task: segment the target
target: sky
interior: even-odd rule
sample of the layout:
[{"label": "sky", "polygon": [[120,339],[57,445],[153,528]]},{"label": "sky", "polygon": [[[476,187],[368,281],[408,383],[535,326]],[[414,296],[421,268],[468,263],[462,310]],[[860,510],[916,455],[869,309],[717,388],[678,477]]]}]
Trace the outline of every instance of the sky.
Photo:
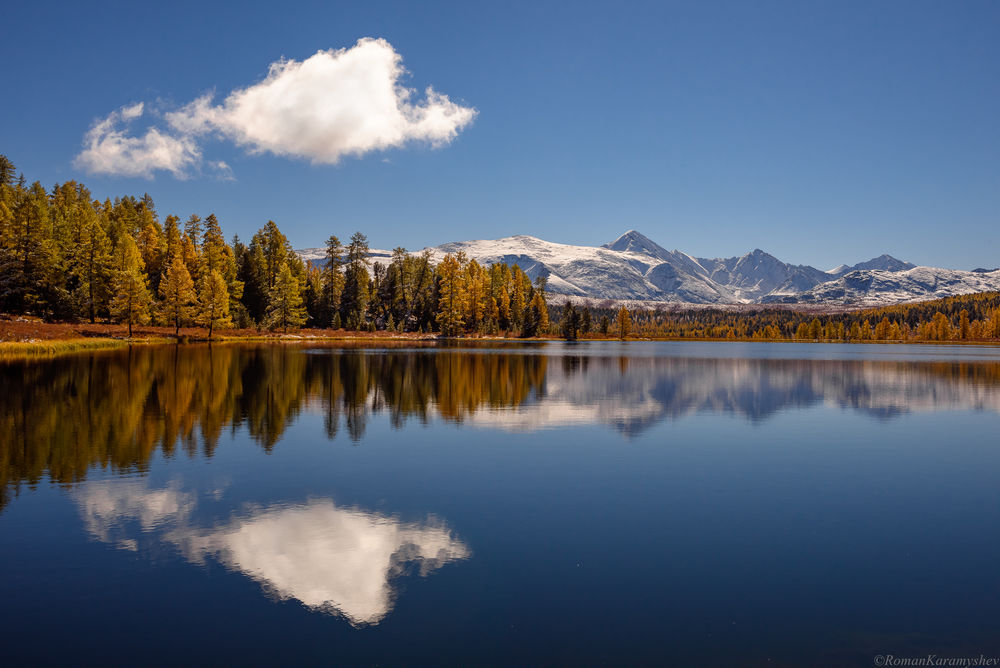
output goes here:
[{"label": "sky", "polygon": [[330,234],[366,233],[373,247],[417,249],[446,242],[526,234],[565,243],[599,246],[634,228],[663,246],[703,257],[730,257],[761,248],[788,262],[831,268],[886,253],[917,264],[963,269],[1000,267],[1000,3],[990,1],[588,2],[246,2],[238,3],[5,2],[0,23],[0,149],[31,182],[82,181],[97,198],[150,193],[161,216],[216,213],[226,233],[247,239],[270,219],[276,221],[296,248],[320,246]]}]

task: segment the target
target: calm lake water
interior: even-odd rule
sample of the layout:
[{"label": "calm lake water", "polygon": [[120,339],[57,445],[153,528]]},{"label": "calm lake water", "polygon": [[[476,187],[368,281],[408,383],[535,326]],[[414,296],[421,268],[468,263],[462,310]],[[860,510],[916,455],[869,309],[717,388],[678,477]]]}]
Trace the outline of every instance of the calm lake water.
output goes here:
[{"label": "calm lake water", "polygon": [[1000,656],[1000,349],[965,347],[616,342],[377,349],[276,346],[149,347],[0,366],[0,659],[1,663],[456,665],[500,664],[873,665],[874,656]]}]

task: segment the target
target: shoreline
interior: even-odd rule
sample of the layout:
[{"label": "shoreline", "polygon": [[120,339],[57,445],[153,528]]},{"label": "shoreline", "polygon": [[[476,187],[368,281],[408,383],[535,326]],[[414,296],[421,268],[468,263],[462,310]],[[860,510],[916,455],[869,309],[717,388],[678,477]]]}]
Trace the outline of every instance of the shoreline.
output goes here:
[{"label": "shoreline", "polygon": [[[46,338],[23,340],[10,340],[6,322],[0,321],[0,361],[61,356],[79,353],[114,350],[137,345],[164,345],[265,343],[287,345],[317,343],[348,345],[423,344],[456,343],[462,344],[567,342],[562,338],[554,336],[523,338],[496,336],[462,337],[444,337],[434,334],[416,333],[350,332],[343,330],[302,330],[298,332],[256,332],[243,334],[225,331],[209,340],[203,331],[183,333],[179,336],[158,331],[167,328],[136,328],[133,337],[117,336],[112,331],[103,336],[91,334],[89,328],[99,327],[124,329],[117,325],[89,326],[86,335],[68,328],[65,324],[35,323],[43,328],[67,328],[62,331],[48,332]],[[731,338],[630,337],[621,342],[775,343],[848,344],[947,346],[976,346],[995,347],[1000,346],[999,340],[908,341],[869,340],[863,341]],[[607,342],[622,341],[617,337],[587,336],[570,343]]]}]

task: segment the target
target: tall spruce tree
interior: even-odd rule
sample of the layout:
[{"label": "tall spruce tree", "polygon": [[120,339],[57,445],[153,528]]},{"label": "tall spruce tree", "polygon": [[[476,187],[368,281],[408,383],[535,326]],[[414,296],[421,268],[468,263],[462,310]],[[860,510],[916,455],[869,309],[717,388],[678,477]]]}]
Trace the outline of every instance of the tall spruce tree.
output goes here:
[{"label": "tall spruce tree", "polygon": [[322,271],[322,289],[319,310],[319,323],[325,327],[332,327],[336,318],[339,324],[340,318],[338,314],[340,309],[345,277],[343,272],[344,258],[344,249],[337,235],[331,235],[326,241],[325,265]]},{"label": "tall spruce tree", "polygon": [[369,248],[367,237],[360,232],[356,232],[352,236],[346,250],[346,259],[344,287],[341,298],[341,317],[347,329],[361,329],[364,324],[370,298],[369,288],[370,278],[368,270],[370,263],[368,256]]},{"label": "tall spruce tree", "polygon": [[573,341],[577,340],[581,324],[581,317],[579,312],[571,302],[567,300],[564,306],[560,325],[563,337],[568,341]]}]

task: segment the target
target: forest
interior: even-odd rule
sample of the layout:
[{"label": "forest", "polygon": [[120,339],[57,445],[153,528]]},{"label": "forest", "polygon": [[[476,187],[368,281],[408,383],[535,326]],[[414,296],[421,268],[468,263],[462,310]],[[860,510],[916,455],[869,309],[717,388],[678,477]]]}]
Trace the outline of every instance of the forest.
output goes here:
[{"label": "forest", "polygon": [[857,310],[820,313],[783,308],[680,308],[670,305],[647,309],[635,308],[630,311],[610,303],[595,306],[566,303],[553,307],[552,318],[565,338],[621,338],[783,341],[788,340],[836,342],[991,342],[1000,339],[1000,292],[986,292],[915,303]]},{"label": "forest", "polygon": [[370,262],[367,236],[357,231],[344,243],[334,234],[327,239],[324,263],[304,263],[274,221],[268,221],[246,244],[235,236],[228,243],[216,214],[160,217],[149,194],[96,201],[84,185],[71,181],[47,189],[37,181],[29,185],[10,160],[0,154],[0,313],[37,317],[50,322],[110,322],[127,324],[130,337],[133,325],[150,323],[175,329],[195,325],[205,328],[209,338],[219,329],[232,328],[286,331],[302,327],[356,331],[439,332],[443,335],[498,334],[527,337],[548,333],[550,328],[544,277],[532,282],[521,268],[501,263],[485,266],[460,254],[446,256],[435,265],[428,254],[415,255],[396,247],[388,264]]},{"label": "forest", "polygon": [[429,253],[413,254],[398,246],[387,263],[371,262],[367,237],[359,231],[343,242],[335,234],[328,237],[322,263],[303,262],[274,221],[267,221],[246,244],[236,236],[227,242],[216,214],[160,217],[149,194],[96,201],[85,186],[72,180],[46,189],[38,180],[29,185],[7,157],[0,155],[0,313],[39,318],[47,322],[123,323],[128,326],[150,324],[172,328],[178,336],[182,327],[202,326],[210,340],[220,329],[286,331],[304,328],[331,330],[436,333],[446,337],[471,336],[560,337],[569,340],[607,338],[918,342],[993,341],[1000,339],[1000,293],[984,293],[882,308],[821,313],[785,307],[687,308],[666,304],[650,309],[606,302],[548,303],[544,275],[532,280],[519,266],[500,263],[484,265],[461,254],[447,255],[435,265]]}]

